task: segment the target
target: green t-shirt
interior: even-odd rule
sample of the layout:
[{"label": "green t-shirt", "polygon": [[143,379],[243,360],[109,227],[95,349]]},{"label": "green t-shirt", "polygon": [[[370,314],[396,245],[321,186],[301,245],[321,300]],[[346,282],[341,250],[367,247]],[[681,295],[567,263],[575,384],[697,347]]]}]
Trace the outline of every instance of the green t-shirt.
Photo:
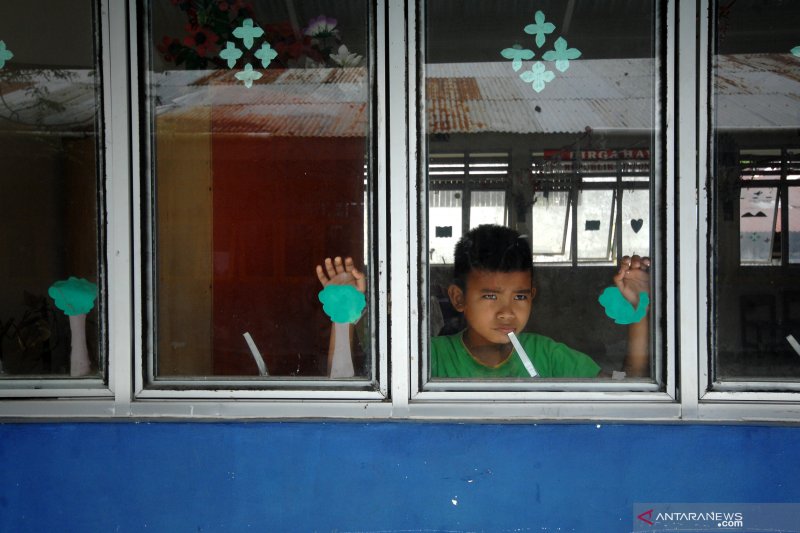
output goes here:
[{"label": "green t-shirt", "polygon": [[[435,337],[431,338],[431,378],[489,378],[530,377],[515,349],[507,359],[495,367],[486,366],[475,359],[467,350],[462,339],[463,331],[453,335]],[[545,378],[585,378],[596,377],[601,369],[590,357],[542,335],[531,333],[519,333],[518,339],[531,360],[538,374]]]}]

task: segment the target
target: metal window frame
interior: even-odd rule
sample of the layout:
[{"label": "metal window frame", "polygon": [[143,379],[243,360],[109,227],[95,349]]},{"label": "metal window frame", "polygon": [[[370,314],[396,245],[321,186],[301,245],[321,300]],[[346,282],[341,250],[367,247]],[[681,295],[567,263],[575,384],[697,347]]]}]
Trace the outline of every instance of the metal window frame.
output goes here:
[{"label": "metal window frame", "polygon": [[0,417],[30,419],[281,419],[314,418],[525,421],[564,420],[671,422],[680,421],[797,422],[800,407],[796,393],[706,392],[708,354],[704,347],[709,325],[702,318],[709,304],[705,291],[708,262],[704,249],[707,193],[697,180],[708,171],[708,121],[709,69],[708,50],[709,0],[682,2],[668,1],[661,10],[660,30],[664,32],[667,62],[660,67],[667,84],[656,100],[661,102],[666,142],[661,155],[667,180],[653,202],[661,211],[666,253],[660,268],[665,301],[663,338],[656,341],[665,347],[666,389],[662,392],[616,390],[603,384],[592,391],[510,391],[476,394],[469,390],[419,392],[420,347],[426,338],[427,311],[418,283],[425,231],[417,208],[420,191],[415,175],[420,171],[416,113],[425,109],[413,73],[417,72],[417,27],[420,20],[419,4],[411,0],[376,0],[378,109],[375,126],[378,130],[375,240],[379,243],[376,264],[379,329],[378,348],[389,374],[382,377],[389,399],[355,398],[347,392],[272,396],[231,390],[198,396],[198,391],[176,391],[149,396],[143,386],[145,324],[140,320],[148,298],[142,291],[141,162],[134,157],[140,147],[137,57],[137,1],[100,0],[104,68],[108,75],[104,84],[106,159],[108,330],[108,385],[99,389],[72,386],[46,391],[19,390],[0,401]]},{"label": "metal window frame", "polygon": [[[712,231],[710,203],[713,199],[711,188],[704,185],[713,174],[713,97],[712,46],[715,0],[698,0],[697,49],[697,102],[699,110],[697,128],[697,210],[697,282],[697,361],[696,372],[687,372],[683,382],[696,389],[696,418],[704,420],[710,419],[799,421],[800,414],[800,383],[790,382],[749,380],[745,381],[714,381],[711,369],[713,354],[711,349],[712,337],[711,310],[714,304],[710,286],[715,259],[705,244],[715,236]],[[784,257],[787,250],[782,242]]]}]

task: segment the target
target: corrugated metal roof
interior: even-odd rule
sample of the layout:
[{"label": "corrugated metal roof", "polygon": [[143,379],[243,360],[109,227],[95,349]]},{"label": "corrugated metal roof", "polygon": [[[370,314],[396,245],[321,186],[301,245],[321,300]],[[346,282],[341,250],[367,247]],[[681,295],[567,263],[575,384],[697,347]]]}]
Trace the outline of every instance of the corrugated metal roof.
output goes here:
[{"label": "corrugated metal roof", "polygon": [[[538,93],[511,68],[511,62],[425,64],[427,133],[477,133],[486,132],[537,133],[582,132],[589,128],[600,131],[652,129],[655,112],[654,61],[650,59],[573,60],[565,73],[554,71],[557,77]],[[234,76],[237,70],[171,71],[150,74],[148,89],[160,120],[187,121],[192,125],[175,127],[180,131],[207,131],[210,116],[214,133],[250,133],[293,136],[363,136],[368,130],[368,74],[365,68],[262,70],[263,77],[247,89]],[[723,56],[715,58],[717,96],[715,101],[716,123],[719,129],[800,128],[800,61],[789,54]],[[36,124],[38,109],[30,84],[47,91],[47,99],[58,106],[48,110],[43,122],[53,129],[91,130],[96,114],[94,77],[88,71],[69,71],[69,79],[55,79],[42,73],[30,72],[30,83],[3,86],[3,97],[8,106],[0,112],[20,123]],[[534,62],[524,62],[523,69],[530,69]]]}]

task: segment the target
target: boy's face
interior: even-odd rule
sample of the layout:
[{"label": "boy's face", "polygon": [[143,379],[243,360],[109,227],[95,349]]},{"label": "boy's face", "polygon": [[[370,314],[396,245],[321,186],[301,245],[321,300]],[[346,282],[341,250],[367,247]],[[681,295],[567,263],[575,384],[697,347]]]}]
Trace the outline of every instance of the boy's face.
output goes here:
[{"label": "boy's face", "polygon": [[510,342],[507,334],[511,332],[520,333],[527,324],[532,308],[532,302],[535,292],[532,286],[531,273],[523,271],[507,272],[491,272],[478,270],[469,272],[466,282],[466,290],[462,291],[457,285],[451,285],[449,291],[450,299],[456,310],[463,312],[468,325],[469,344],[473,347],[492,344],[506,344]]}]

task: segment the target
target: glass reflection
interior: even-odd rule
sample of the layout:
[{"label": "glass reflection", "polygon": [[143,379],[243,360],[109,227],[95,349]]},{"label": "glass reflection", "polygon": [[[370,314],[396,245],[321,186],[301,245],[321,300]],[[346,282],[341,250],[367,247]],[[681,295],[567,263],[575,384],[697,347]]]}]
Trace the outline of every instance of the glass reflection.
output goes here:
[{"label": "glass reflection", "polygon": [[[483,222],[500,223],[525,236],[536,264],[547,264],[536,270],[537,297],[527,329],[564,342],[598,360],[604,368],[620,370],[626,347],[626,328],[610,328],[597,298],[610,281],[623,249],[649,254],[652,233],[650,193],[657,166],[651,161],[656,127],[656,90],[655,15],[652,2],[633,2],[621,7],[582,0],[572,2],[540,1],[489,2],[480,0],[430,0],[420,4],[424,15],[422,85],[425,115],[421,119],[425,162],[428,272],[433,332],[449,335],[464,327],[463,318],[446,295],[452,280],[453,245],[467,231]],[[477,204],[485,205],[485,216],[478,211]],[[576,332],[575,321],[587,326]]]},{"label": "glass reflection", "polygon": [[797,2],[779,1],[767,4],[750,0],[724,5],[714,3],[713,20],[715,24],[713,66],[713,123],[714,171],[710,183],[713,200],[710,211],[714,216],[711,247],[715,263],[711,276],[714,282],[712,323],[713,327],[714,379],[718,381],[755,380],[795,380],[800,378],[800,359],[787,340],[787,335],[800,336],[798,322],[793,318],[800,275],[795,266],[797,259],[797,217],[794,213],[797,197],[790,185],[797,179],[798,159],[796,96],[799,90],[800,60],[791,52],[797,45],[796,21],[800,19],[800,6]]},{"label": "glass reflection", "polygon": [[94,2],[80,1],[66,3],[54,0],[40,0],[27,4],[0,2],[0,162],[0,211],[4,217],[0,229],[0,273],[0,378],[102,378],[106,367],[100,340],[103,328],[103,302],[97,285],[102,285],[97,253],[101,246],[98,227],[99,179],[102,160],[100,130],[100,78],[95,66],[97,52]]},{"label": "glass reflection", "polygon": [[[330,322],[317,296],[322,289],[314,268],[326,257],[351,255],[359,268],[369,273],[368,212],[372,166],[370,159],[370,4],[364,0],[304,2],[294,0],[212,1],[151,2],[149,38],[144,44],[149,60],[147,93],[152,121],[150,196],[155,298],[152,374],[154,378],[263,377],[257,353],[261,354],[270,379],[327,377]],[[356,378],[370,379],[374,373],[368,312],[358,323],[359,342],[353,342]]]}]

